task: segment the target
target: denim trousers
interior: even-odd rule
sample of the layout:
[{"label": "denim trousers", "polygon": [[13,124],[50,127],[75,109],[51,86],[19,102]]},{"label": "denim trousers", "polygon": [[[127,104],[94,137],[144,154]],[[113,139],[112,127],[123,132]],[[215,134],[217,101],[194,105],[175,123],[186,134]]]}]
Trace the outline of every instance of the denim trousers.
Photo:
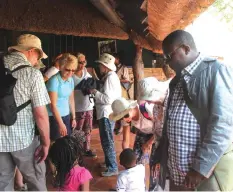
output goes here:
[{"label": "denim trousers", "polygon": [[107,118],[104,117],[99,120],[99,129],[100,137],[102,148],[104,152],[105,157],[105,161],[107,169],[110,172],[114,172],[118,170],[116,158],[116,152],[114,146],[113,131],[115,123],[116,122],[111,121]]}]

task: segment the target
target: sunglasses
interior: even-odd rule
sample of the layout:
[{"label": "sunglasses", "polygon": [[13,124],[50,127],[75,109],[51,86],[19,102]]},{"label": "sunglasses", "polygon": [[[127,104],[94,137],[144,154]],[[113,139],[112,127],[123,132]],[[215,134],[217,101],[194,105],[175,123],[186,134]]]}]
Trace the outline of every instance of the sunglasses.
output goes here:
[{"label": "sunglasses", "polygon": [[76,70],[69,69],[65,69],[65,71],[74,73]]},{"label": "sunglasses", "polygon": [[181,48],[183,45],[182,43],[180,46],[179,46],[171,52],[168,54],[164,54],[164,58],[166,61],[170,61],[171,60],[173,55],[175,54],[177,50]]},{"label": "sunglasses", "polygon": [[129,118],[130,117],[129,114],[127,114],[120,119],[121,120],[123,120],[125,118]]},{"label": "sunglasses", "polygon": [[80,61],[77,63],[82,64],[86,64],[86,61]]}]

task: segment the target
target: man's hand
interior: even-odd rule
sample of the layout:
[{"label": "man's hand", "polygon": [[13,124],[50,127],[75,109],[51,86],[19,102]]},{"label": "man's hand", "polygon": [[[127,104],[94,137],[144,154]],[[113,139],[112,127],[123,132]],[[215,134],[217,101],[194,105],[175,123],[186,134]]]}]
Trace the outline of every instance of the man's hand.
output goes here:
[{"label": "man's hand", "polygon": [[160,168],[160,164],[158,163],[151,166],[151,174],[152,178],[157,178],[159,175]]},{"label": "man's hand", "polygon": [[34,155],[35,155],[35,158],[38,163],[41,163],[42,162],[47,158],[48,154],[49,146],[40,145],[38,148],[37,146],[37,148]]},{"label": "man's hand", "polygon": [[194,189],[200,184],[203,179],[205,179],[205,177],[196,171],[195,170],[191,170],[187,173],[184,183],[185,187],[192,189]]}]

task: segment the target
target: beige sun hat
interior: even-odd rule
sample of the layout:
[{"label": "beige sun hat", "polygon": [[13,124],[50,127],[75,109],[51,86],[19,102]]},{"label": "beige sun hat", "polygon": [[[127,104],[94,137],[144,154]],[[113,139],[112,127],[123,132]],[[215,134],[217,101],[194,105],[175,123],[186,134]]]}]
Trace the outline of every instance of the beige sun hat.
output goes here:
[{"label": "beige sun hat", "polygon": [[109,115],[109,119],[113,121],[116,121],[122,118],[129,113],[129,111],[137,106],[137,101],[133,100],[126,100],[126,99],[122,97],[118,99],[117,99],[113,102],[111,106],[113,111],[114,112]]},{"label": "beige sun hat", "polygon": [[9,47],[8,50],[10,52],[14,51],[12,50],[23,51],[27,51],[34,48],[40,51],[41,57],[41,58],[46,59],[48,57],[44,52],[42,49],[41,42],[41,41],[37,36],[30,34],[22,34],[24,35],[20,35],[17,40],[17,45]]},{"label": "beige sun hat", "polygon": [[171,79],[166,80],[168,81],[161,82],[163,81],[158,81],[157,78],[153,77],[149,77],[142,79],[138,84],[138,100],[152,101],[157,102],[163,102],[167,94],[167,92],[169,88],[169,84],[171,80]]},{"label": "beige sun hat", "polygon": [[116,71],[115,60],[115,58],[111,55],[107,53],[105,53],[101,55],[99,59],[94,62],[96,62],[104,65],[105,66],[109,69],[113,71]]}]

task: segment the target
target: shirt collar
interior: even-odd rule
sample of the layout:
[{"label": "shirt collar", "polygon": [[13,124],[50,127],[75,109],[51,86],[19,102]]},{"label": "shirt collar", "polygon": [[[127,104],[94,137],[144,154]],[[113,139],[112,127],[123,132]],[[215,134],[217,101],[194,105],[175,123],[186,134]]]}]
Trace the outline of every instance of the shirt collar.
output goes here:
[{"label": "shirt collar", "polygon": [[60,72],[58,74],[58,79],[59,81],[64,83],[65,82],[70,82],[70,79],[72,78],[68,78],[67,80],[62,79]]},{"label": "shirt collar", "polygon": [[32,66],[30,62],[28,61],[26,56],[23,53],[19,52],[13,52],[9,54],[10,60],[7,65],[10,70],[13,70],[18,67],[22,65],[27,65]]},{"label": "shirt collar", "polygon": [[11,54],[13,55],[22,57],[23,60],[28,61],[27,58],[23,53],[19,52],[12,52]]},{"label": "shirt collar", "polygon": [[182,73],[181,71],[182,76],[187,74],[192,75],[193,73],[202,61],[204,58],[204,57],[200,52],[199,56],[195,59],[196,60],[192,62],[192,63],[182,70]]}]

